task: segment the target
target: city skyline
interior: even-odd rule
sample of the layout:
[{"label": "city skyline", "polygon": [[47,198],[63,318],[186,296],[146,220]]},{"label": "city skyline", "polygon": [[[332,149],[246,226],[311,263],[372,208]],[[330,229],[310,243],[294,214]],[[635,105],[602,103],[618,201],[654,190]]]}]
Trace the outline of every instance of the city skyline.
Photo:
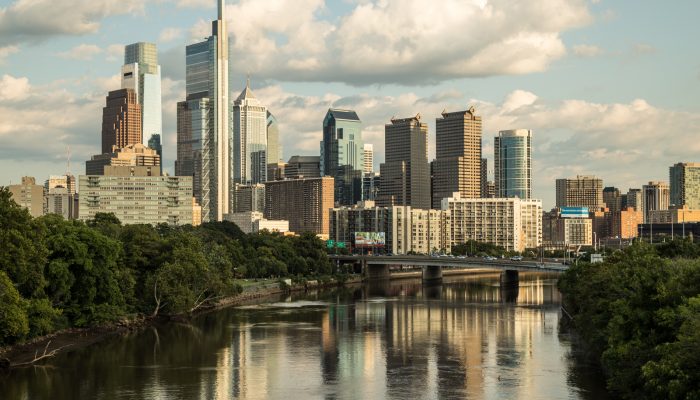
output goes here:
[{"label": "city skyline", "polygon": [[[546,210],[554,204],[554,180],[579,174],[600,176],[606,186],[639,188],[649,181],[668,181],[668,167],[678,162],[693,162],[698,149],[690,133],[700,128],[700,101],[694,94],[700,85],[700,58],[682,41],[673,40],[681,33],[691,35],[698,29],[684,19],[696,14],[698,5],[686,0],[671,7],[658,4],[631,5],[563,0],[550,3],[565,17],[550,16],[546,6],[525,10],[495,2],[478,2],[461,8],[445,27],[402,32],[390,16],[396,13],[411,25],[442,12],[449,2],[439,7],[417,2],[404,3],[403,11],[395,2],[357,4],[342,2],[281,2],[278,9],[248,1],[226,3],[233,60],[229,93],[239,93],[248,72],[259,82],[251,88],[278,118],[284,160],[293,155],[315,155],[322,135],[318,122],[329,106],[352,109],[362,116],[364,140],[375,147],[375,169],[384,159],[383,125],[393,116],[422,114],[429,125],[429,161],[434,158],[435,120],[443,109],[458,111],[473,103],[483,119],[484,156],[493,162],[493,139],[501,129],[533,129],[533,198],[542,198]],[[41,2],[31,6],[16,1],[0,7],[0,113],[4,128],[0,133],[0,183],[18,182],[23,174],[41,179],[65,171],[67,146],[76,165],[99,151],[100,112],[108,91],[117,89],[125,44],[144,41],[157,43],[163,79],[163,168],[172,174],[175,155],[175,102],[184,97],[184,47],[211,33],[207,27],[216,5],[213,1],[183,0],[158,4],[131,2],[99,8],[100,2],[63,1],[45,27],[34,31],[13,21],[40,20]],[[429,46],[470,14],[476,29],[488,22],[488,9],[502,11],[506,22],[520,16],[524,22],[551,19],[551,23],[536,27],[524,23],[508,29],[498,28],[475,44],[468,27],[455,45],[464,55],[442,70],[438,66],[442,60]],[[410,60],[420,60],[418,69],[396,59],[380,57],[365,66],[367,52],[375,48],[361,39],[377,33],[376,20],[386,25],[387,55],[399,47],[402,38],[415,44]],[[509,52],[504,43],[520,31],[538,39],[546,51]],[[330,47],[341,49],[339,55],[358,59],[341,67],[325,59]],[[274,27],[292,5],[299,20]],[[368,25],[355,34],[349,31],[363,14]],[[268,62],[276,54],[288,60],[287,64]],[[54,68],[46,69],[38,57],[50,59]],[[649,30],[646,22],[653,18],[659,30]],[[664,134],[664,146],[655,146],[660,131]],[[422,6],[424,14],[412,15],[409,11]],[[306,35],[323,42],[303,42]],[[75,175],[82,174],[82,167],[72,167]],[[326,32],[322,40],[314,37],[317,32]],[[46,117],[59,123],[46,125]],[[62,13],[75,13],[62,20]]]}]

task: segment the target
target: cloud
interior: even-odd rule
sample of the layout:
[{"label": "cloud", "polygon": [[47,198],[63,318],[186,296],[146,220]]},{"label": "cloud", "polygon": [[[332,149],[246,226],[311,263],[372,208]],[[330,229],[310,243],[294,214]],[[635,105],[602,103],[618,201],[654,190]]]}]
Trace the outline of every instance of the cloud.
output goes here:
[{"label": "cloud", "polygon": [[3,63],[5,58],[12,54],[17,53],[19,50],[18,46],[11,45],[9,46],[0,47],[0,64],[2,64]]},{"label": "cloud", "polygon": [[87,44],[81,44],[67,51],[57,53],[56,55],[62,58],[68,59],[87,60],[91,60],[94,56],[103,52],[103,51],[99,46]]},{"label": "cloud", "polygon": [[656,48],[649,44],[642,43],[638,43],[633,46],[633,52],[638,55],[652,54],[656,52]]},{"label": "cloud", "polygon": [[120,44],[111,44],[106,48],[107,60],[111,62],[123,60],[124,56],[124,45]]},{"label": "cloud", "polygon": [[30,88],[29,81],[26,77],[16,78],[10,75],[4,74],[0,80],[0,104],[3,102],[11,102],[25,99],[28,95]]},{"label": "cloud", "polygon": [[573,50],[574,54],[580,57],[594,57],[603,54],[603,50],[599,47],[594,45],[580,44],[582,45],[577,45],[573,46]]},{"label": "cloud", "polygon": [[182,29],[178,28],[169,27],[162,30],[159,35],[159,42],[169,42],[179,38],[182,34]]},{"label": "cloud", "polygon": [[[381,0],[357,2],[348,14],[329,20],[324,0],[284,0],[264,2],[252,0],[242,0],[237,4],[227,6],[231,39],[233,68],[242,71],[253,71],[259,78],[283,81],[307,81],[342,82],[358,86],[378,83],[427,84],[450,79],[499,75],[517,75],[543,71],[554,61],[562,57],[567,52],[560,36],[563,32],[586,25],[592,20],[585,0],[545,0],[534,3],[512,0],[473,1],[449,0],[434,2],[423,0]],[[192,29],[193,37],[201,37],[208,32],[208,23],[200,20]]]},{"label": "cloud", "polygon": [[211,8],[215,7],[215,3],[211,0],[177,0],[176,4],[178,8]]},{"label": "cloud", "polygon": [[120,1],[106,0],[17,0],[8,6],[0,8],[0,46],[13,45],[24,43],[34,43],[46,40],[54,36],[65,35],[82,35],[97,32],[100,26],[100,22],[103,18],[115,15],[144,13],[144,1],[138,0],[124,0]]}]

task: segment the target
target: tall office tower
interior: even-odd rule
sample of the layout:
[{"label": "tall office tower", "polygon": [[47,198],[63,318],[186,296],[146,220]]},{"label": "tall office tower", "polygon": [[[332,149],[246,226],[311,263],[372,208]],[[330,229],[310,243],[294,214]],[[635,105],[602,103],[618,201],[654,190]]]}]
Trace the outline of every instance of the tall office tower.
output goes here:
[{"label": "tall office tower", "polygon": [[161,161],[160,166],[160,171],[162,175],[162,150],[161,135],[159,134],[153,134],[148,141],[148,147],[154,150],[155,150]]},{"label": "tall office tower", "polygon": [[464,198],[481,198],[481,144],[482,128],[481,117],[476,115],[474,107],[470,107],[467,111],[449,112],[443,111],[442,118],[436,119],[436,158],[433,163],[432,174],[432,208],[439,208],[443,198],[451,197],[457,191]]},{"label": "tall office tower", "polygon": [[419,113],[414,117],[399,119],[392,119],[390,124],[385,124],[385,162],[380,165],[381,184],[377,201],[378,206],[402,205],[420,209],[430,209],[431,202],[430,168],[428,162],[428,148],[427,144],[428,128],[427,124],[420,121],[421,117]]},{"label": "tall office tower", "polygon": [[321,177],[320,156],[300,156],[296,155],[291,157],[285,165],[283,170],[284,178],[287,179],[312,178]]},{"label": "tall office tower", "polygon": [[144,140],[154,135],[162,135],[161,76],[161,70],[158,64],[156,44],[139,42],[125,46],[124,64],[122,68],[121,89],[131,89],[135,91],[142,110],[142,131]]},{"label": "tall office tower", "polygon": [[202,221],[221,221],[231,206],[230,192],[231,178],[231,140],[229,128],[230,114],[230,105],[228,99],[228,42],[226,30],[224,0],[218,0],[218,19],[212,22],[212,35],[204,41],[186,46],[186,100],[177,104],[177,147],[176,176],[193,176],[194,195],[202,209]]},{"label": "tall office tower", "polygon": [[372,174],[374,171],[374,157],[373,144],[365,143],[364,146],[364,168],[363,170],[364,174]]},{"label": "tall office tower", "polygon": [[669,168],[670,180],[670,204],[677,207],[687,206],[690,209],[700,209],[700,163],[677,163]]},{"label": "tall office tower", "polygon": [[670,190],[668,182],[654,181],[650,181],[647,185],[643,185],[642,190],[642,208],[644,223],[649,223],[651,211],[660,210],[668,210],[670,202]]},{"label": "tall office tower", "polygon": [[278,164],[282,159],[282,145],[279,138],[279,125],[275,116],[268,110],[267,113],[267,160],[268,164]]},{"label": "tall office tower", "polygon": [[58,188],[66,188],[68,194],[73,195],[76,193],[76,178],[71,174],[67,172],[65,175],[51,175],[45,182],[44,189],[47,194],[51,189]]},{"label": "tall office tower", "polygon": [[482,157],[480,165],[480,198],[488,198],[488,160]]},{"label": "tall office tower", "polygon": [[25,176],[21,178],[21,183],[16,185],[9,185],[8,188],[11,194],[11,197],[18,205],[27,209],[32,217],[41,217],[44,213],[44,195],[45,190],[43,186],[37,185],[34,177]]},{"label": "tall office tower", "polygon": [[321,157],[321,175],[335,177],[335,201],[340,205],[351,205],[362,199],[362,176],[364,168],[364,148],[361,130],[361,122],[356,112],[351,110],[329,109],[323,121],[323,139],[320,143]]},{"label": "tall office tower", "polygon": [[605,207],[602,194],[603,186],[602,180],[594,176],[582,176],[580,175],[575,178],[564,178],[556,180],[556,207],[587,207],[592,211]]},{"label": "tall office tower", "polygon": [[266,181],[268,159],[267,154],[267,110],[253,94],[248,80],[245,88],[233,103],[233,175],[234,183],[243,184],[252,184],[261,183]]},{"label": "tall office tower", "polygon": [[496,197],[503,198],[518,197],[522,199],[527,199],[531,198],[532,193],[532,164],[531,160],[532,144],[532,131],[527,129],[510,130],[500,131],[494,142],[494,174],[496,189]]},{"label": "tall office tower", "polygon": [[121,90],[110,91],[106,99],[106,105],[103,109],[102,134],[102,153],[107,153],[111,152],[114,145],[120,148],[133,144],[142,143],[141,106],[139,105],[137,95],[135,91],[131,89],[119,89]]},{"label": "tall office tower", "polygon": [[262,184],[254,184],[248,185],[234,184],[234,200],[233,213],[250,212],[264,212],[265,198],[265,186]]},{"label": "tall office tower", "polygon": [[637,211],[642,211],[642,189],[637,189],[629,188],[627,194],[623,198],[622,205],[622,209],[633,208]]},{"label": "tall office tower", "polygon": [[618,188],[614,187],[605,187],[603,190],[603,200],[606,206],[609,210],[609,212],[618,212],[622,210],[622,197]]}]

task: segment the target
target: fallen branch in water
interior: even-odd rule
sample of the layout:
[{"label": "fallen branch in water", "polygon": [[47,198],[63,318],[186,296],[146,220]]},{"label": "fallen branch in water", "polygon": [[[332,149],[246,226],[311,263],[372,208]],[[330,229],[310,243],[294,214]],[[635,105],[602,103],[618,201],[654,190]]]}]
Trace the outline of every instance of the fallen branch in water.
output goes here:
[{"label": "fallen branch in water", "polygon": [[48,349],[52,341],[49,341],[46,345],[44,351],[40,356],[38,353],[38,349],[35,353],[34,359],[30,361],[21,363],[13,364],[10,366],[14,367],[32,365],[39,361],[43,359],[50,358],[54,356],[61,350],[72,345],[69,344],[59,347],[49,352]]}]

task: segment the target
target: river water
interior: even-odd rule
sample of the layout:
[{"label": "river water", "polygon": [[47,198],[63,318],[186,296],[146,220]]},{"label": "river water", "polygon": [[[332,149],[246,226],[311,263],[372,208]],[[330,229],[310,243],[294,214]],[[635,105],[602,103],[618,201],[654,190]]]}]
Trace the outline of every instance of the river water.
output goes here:
[{"label": "river water", "polygon": [[280,297],[262,303],[224,309],[199,316],[186,323],[169,323],[114,337],[94,345],[56,356],[43,366],[19,369],[0,374],[0,398],[5,399],[380,399],[608,399],[596,368],[583,362],[572,349],[571,336],[560,329],[560,295],[556,288],[556,276],[521,273],[519,287],[501,288],[498,273],[448,278],[440,286],[423,286],[420,280],[406,280]]}]

